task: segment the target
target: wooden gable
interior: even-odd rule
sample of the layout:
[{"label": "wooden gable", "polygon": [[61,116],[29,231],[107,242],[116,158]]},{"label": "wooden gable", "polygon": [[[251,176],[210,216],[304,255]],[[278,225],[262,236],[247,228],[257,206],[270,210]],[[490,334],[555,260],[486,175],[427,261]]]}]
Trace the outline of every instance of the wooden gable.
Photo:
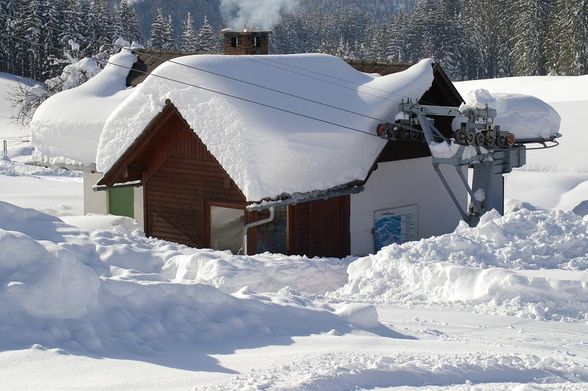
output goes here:
[{"label": "wooden gable", "polygon": [[147,235],[196,247],[209,247],[208,222],[208,203],[223,203],[245,207],[245,197],[220,164],[208,150],[201,140],[191,129],[172,104],[168,104],[163,111],[150,124],[98,184],[109,186],[138,180],[143,184],[145,229]]}]

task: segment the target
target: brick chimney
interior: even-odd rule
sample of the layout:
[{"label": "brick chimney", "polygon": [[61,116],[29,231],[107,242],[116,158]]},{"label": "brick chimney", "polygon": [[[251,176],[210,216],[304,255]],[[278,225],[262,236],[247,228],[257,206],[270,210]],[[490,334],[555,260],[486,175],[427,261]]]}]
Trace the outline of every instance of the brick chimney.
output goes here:
[{"label": "brick chimney", "polygon": [[222,32],[224,39],[224,55],[258,55],[269,54],[269,39],[271,32],[269,31],[238,31],[231,29],[224,29]]}]

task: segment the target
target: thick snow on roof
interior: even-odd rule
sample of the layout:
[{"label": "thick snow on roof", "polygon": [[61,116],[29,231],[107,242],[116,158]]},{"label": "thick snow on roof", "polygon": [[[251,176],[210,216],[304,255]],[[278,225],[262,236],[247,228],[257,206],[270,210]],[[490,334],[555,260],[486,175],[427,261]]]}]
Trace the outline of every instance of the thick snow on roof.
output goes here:
[{"label": "thick snow on roof", "polygon": [[47,99],[36,111],[30,124],[31,134],[31,142],[37,149],[34,158],[47,163],[90,164],[95,162],[97,146],[102,129],[106,120],[111,113],[130,93],[126,86],[126,78],[130,69],[136,60],[136,56],[129,51],[125,50],[110,57],[109,62],[120,66],[108,64],[99,74],[80,86],[60,92]]},{"label": "thick snow on roof", "polygon": [[[162,110],[167,98],[173,103],[190,126],[243,192],[248,200],[252,201],[284,194],[326,189],[366,178],[370,168],[386,143],[375,135],[377,123],[395,120],[401,98],[418,99],[431,86],[433,79],[432,60],[424,60],[404,72],[377,78],[360,73],[336,57],[316,54],[280,56],[188,56],[174,60],[185,65],[168,62],[159,67],[115,110],[106,123],[100,141],[96,161],[98,171],[107,172],[130,145]],[[195,85],[214,90],[223,94],[203,90],[189,85]],[[240,100],[226,95],[238,96],[261,104]],[[200,71],[193,67],[213,71],[216,75]],[[351,130],[334,124],[344,125],[367,133]],[[271,91],[242,81],[268,87]],[[291,95],[312,99],[314,103]],[[291,113],[271,108],[267,105],[286,110]],[[168,79],[180,80],[185,85]]]}]

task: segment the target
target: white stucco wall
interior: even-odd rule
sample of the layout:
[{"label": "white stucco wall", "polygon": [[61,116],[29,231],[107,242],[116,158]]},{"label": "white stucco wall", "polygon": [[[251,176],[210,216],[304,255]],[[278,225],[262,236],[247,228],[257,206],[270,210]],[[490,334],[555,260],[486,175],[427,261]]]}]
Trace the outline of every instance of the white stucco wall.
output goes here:
[{"label": "white stucco wall", "polygon": [[104,191],[93,191],[92,187],[102,178],[103,174],[99,173],[85,173],[83,178],[84,198],[84,214],[90,213],[99,214],[108,214],[108,192]]},{"label": "white stucco wall", "polygon": [[[353,255],[362,255],[374,253],[374,243],[372,231],[374,224],[374,211],[417,204],[418,208],[418,239],[450,232],[456,227],[461,217],[460,214],[433,168],[430,157],[400,161],[380,163],[377,169],[372,173],[365,186],[365,190],[358,194],[351,195],[350,220],[351,246],[350,250]],[[458,175],[452,167],[442,167],[442,171],[458,197],[464,208],[467,202],[467,193]]]},{"label": "white stucco wall", "polygon": [[143,197],[143,186],[139,187],[133,187],[133,195],[134,217],[135,219],[141,228],[141,229],[145,229],[144,224],[144,220]]}]

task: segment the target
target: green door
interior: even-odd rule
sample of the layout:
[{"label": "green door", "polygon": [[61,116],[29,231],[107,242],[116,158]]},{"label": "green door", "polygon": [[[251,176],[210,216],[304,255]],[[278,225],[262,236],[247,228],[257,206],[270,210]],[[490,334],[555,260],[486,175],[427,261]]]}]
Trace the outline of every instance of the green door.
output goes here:
[{"label": "green door", "polygon": [[119,188],[113,188],[109,189],[109,213],[113,215],[126,216],[134,218],[133,193],[133,187],[121,187]]}]

